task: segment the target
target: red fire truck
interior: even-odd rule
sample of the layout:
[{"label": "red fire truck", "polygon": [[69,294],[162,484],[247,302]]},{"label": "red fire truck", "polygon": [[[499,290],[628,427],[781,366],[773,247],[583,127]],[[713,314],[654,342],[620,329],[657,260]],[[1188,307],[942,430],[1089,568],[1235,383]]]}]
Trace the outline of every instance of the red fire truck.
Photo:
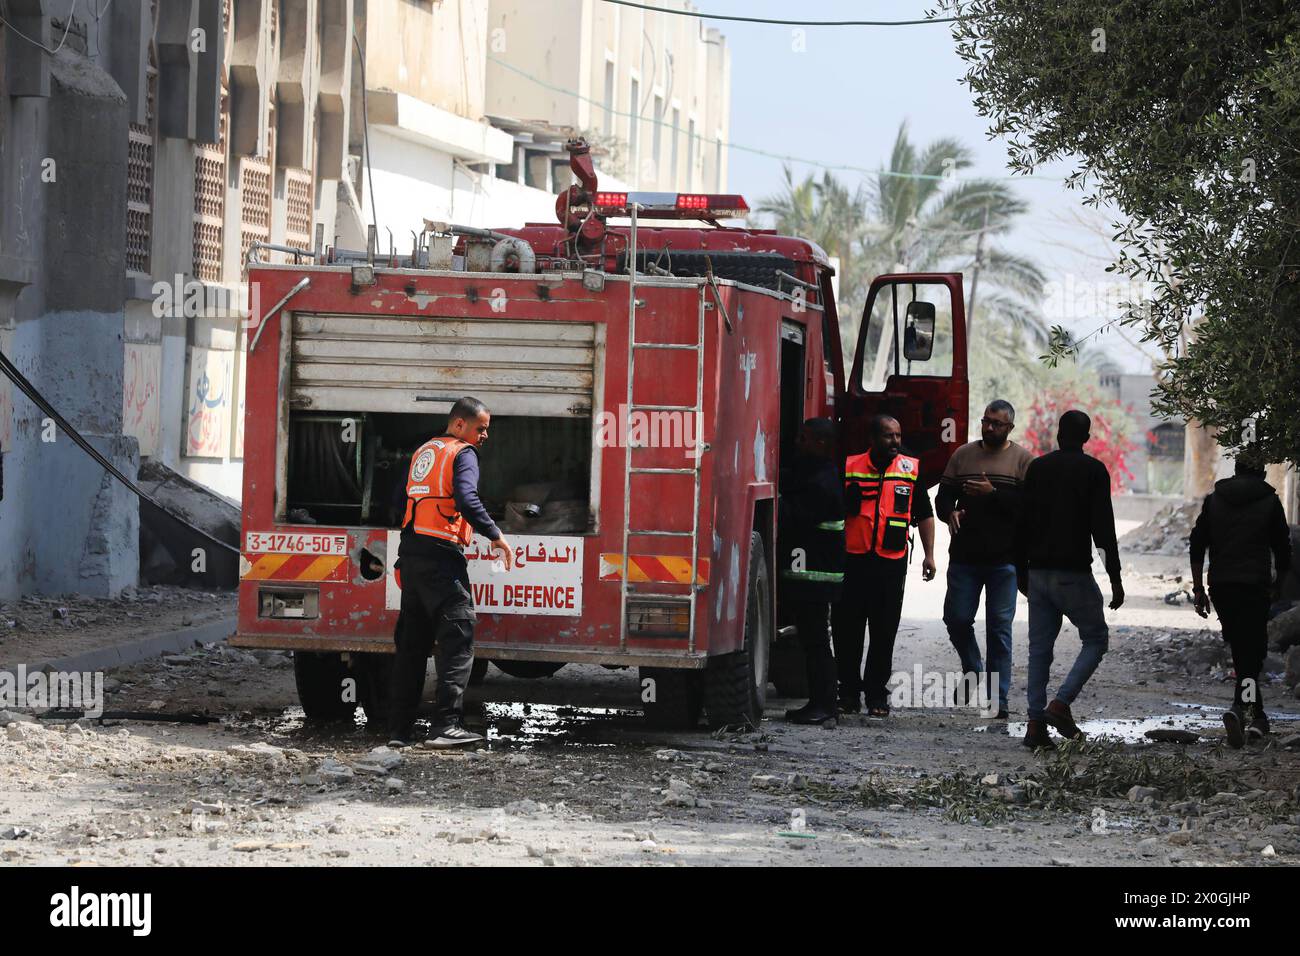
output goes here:
[{"label": "red fire truck", "polygon": [[463,394],[480,398],[492,412],[490,442],[483,448],[481,496],[516,548],[517,566],[507,572],[478,538],[466,551],[477,609],[476,660],[519,676],[546,676],[572,661],[639,669],[646,714],[658,726],[695,726],[703,709],[711,725],[758,724],[770,680],[797,692],[803,661],[778,634],[773,551],[781,463],[790,459],[798,424],[812,415],[836,419],[844,455],[865,449],[869,416],[884,411],[901,421],[905,442],[931,486],[966,433],[968,389],[961,275],[885,274],[872,281],[846,381],[830,261],[814,242],[722,224],[748,211],[740,196],[600,192],[585,143],[569,145],[575,182],[557,198],[557,223],[491,231],[431,223],[406,256],[330,249],[304,264],[254,264],[249,275],[263,303],[276,303],[252,331],[247,360],[242,554],[236,646],[293,650],[299,696],[308,718],[327,719],[383,708],[401,589],[394,571],[409,455],[429,436],[441,433],[450,404]]}]

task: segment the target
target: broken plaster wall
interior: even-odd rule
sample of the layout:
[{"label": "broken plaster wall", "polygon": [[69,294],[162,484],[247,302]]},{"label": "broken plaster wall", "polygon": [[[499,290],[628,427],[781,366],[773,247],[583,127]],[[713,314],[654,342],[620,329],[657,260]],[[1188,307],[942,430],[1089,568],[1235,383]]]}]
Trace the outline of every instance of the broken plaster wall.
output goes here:
[{"label": "broken plaster wall", "polygon": [[[34,265],[32,279],[15,300],[4,338],[6,353],[51,405],[94,446],[131,479],[139,463],[136,440],[122,434],[124,259],[126,196],[125,149],[128,118],[126,98],[110,76],[70,46],[51,57],[49,96],[5,98],[5,177],[21,176],[22,182],[7,183],[6,195],[20,195],[28,228],[22,237],[6,236]],[[0,599],[33,592],[112,596],[136,582],[138,570],[138,503],[68,436],[44,421],[45,415],[14,388],[9,447],[5,448],[4,497],[0,504]]]}]

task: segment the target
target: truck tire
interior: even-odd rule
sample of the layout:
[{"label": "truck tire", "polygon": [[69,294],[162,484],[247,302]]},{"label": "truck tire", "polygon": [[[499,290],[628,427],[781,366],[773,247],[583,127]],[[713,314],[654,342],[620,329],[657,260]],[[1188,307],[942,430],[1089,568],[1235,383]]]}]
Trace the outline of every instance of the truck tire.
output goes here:
[{"label": "truck tire", "polygon": [[[648,686],[654,686],[654,701],[644,701],[643,708],[647,725],[657,730],[692,730],[697,728],[702,709],[704,687],[701,672],[691,670],[641,667],[638,672],[643,696]],[[646,680],[654,680],[654,685],[647,685]]]},{"label": "truck tire", "polygon": [[382,653],[352,654],[352,676],[356,679],[358,701],[366,716],[367,728],[373,732],[382,733],[387,732],[394,655]]},{"label": "truck tire", "polygon": [[347,720],[354,716],[356,704],[344,701],[344,682],[349,676],[349,671],[340,654],[302,651],[295,651],[293,655],[295,679],[299,700],[303,708],[306,719],[313,722],[323,722]]},{"label": "truck tire", "polygon": [[706,708],[709,726],[713,729],[738,726],[757,728],[762,718],[768,680],[772,598],[762,536],[755,531],[751,537],[743,645],[740,650],[710,658],[706,674]]},{"label": "truck tire", "polygon": [[771,646],[770,678],[779,697],[794,699],[807,698],[809,694],[806,665],[801,636],[795,635],[788,637],[778,637]]},{"label": "truck tire", "polygon": [[484,682],[490,661],[486,658],[475,658],[473,662],[469,680],[469,686],[479,686]]},{"label": "truck tire", "polygon": [[522,679],[538,679],[552,676],[565,665],[562,662],[505,660],[493,660],[494,665],[500,670],[510,676]]}]

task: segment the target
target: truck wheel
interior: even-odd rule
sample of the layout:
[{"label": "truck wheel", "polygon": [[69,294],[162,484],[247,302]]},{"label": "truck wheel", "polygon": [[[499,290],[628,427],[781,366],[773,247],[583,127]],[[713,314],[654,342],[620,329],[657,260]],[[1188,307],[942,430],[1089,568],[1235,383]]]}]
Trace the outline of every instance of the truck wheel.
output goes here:
[{"label": "truck wheel", "polygon": [[510,676],[522,679],[538,679],[552,676],[564,666],[564,662],[504,660],[497,659],[492,661],[498,669]]},{"label": "truck wheel", "polygon": [[772,598],[762,538],[756,531],[751,538],[743,646],[740,650],[711,658],[706,673],[706,709],[711,729],[738,726],[757,728],[762,718],[768,679]]},{"label": "truck wheel", "polygon": [[394,655],[382,653],[366,653],[352,655],[352,671],[357,683],[357,699],[366,716],[368,729],[382,733],[387,731]]},{"label": "truck wheel", "polygon": [[792,699],[807,698],[809,694],[806,665],[801,636],[794,635],[789,637],[779,637],[772,644],[771,653],[770,677],[779,697]]},{"label": "truck wheel", "polygon": [[[641,667],[639,673],[643,697],[649,687],[653,687],[655,698],[642,704],[647,724],[654,729],[667,730],[694,730],[698,724],[703,704],[703,675],[694,670]],[[654,681],[652,685],[646,685],[648,680]]]},{"label": "truck wheel", "polygon": [[490,661],[486,658],[475,658],[473,662],[469,680],[469,686],[479,686],[484,682]]},{"label": "truck wheel", "polygon": [[349,676],[348,668],[343,662],[340,654],[302,651],[295,651],[293,655],[295,679],[299,700],[308,721],[323,722],[351,719],[355,712],[355,703],[344,702],[344,682]]}]

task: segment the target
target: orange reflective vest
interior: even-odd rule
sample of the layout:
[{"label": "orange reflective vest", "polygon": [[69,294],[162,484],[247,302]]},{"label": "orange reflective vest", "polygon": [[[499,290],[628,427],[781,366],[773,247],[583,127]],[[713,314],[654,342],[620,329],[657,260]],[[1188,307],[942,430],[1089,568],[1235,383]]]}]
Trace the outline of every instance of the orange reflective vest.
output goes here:
[{"label": "orange reflective vest", "polygon": [[454,459],[469,444],[447,435],[428,440],[413,454],[407,481],[407,504],[402,527],[411,526],[416,533],[440,539],[463,547],[469,543],[473,534],[473,528],[455,506],[453,488]]},{"label": "orange reflective vest", "polygon": [[899,559],[906,558],[913,497],[919,472],[919,459],[898,454],[882,472],[877,471],[868,452],[848,458],[845,467],[846,489],[856,485],[860,490],[860,503],[856,511],[847,515],[845,528],[847,552],[853,554],[874,553],[883,558]]}]

